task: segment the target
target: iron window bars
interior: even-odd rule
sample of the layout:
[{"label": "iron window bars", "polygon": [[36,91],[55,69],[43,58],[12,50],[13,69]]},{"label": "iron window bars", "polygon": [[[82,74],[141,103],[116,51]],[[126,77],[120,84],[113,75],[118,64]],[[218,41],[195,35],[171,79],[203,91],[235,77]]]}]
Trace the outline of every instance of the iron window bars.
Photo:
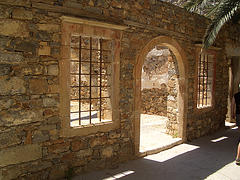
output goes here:
[{"label": "iron window bars", "polygon": [[70,125],[73,126],[88,125],[105,122],[111,121],[112,114],[111,107],[111,77],[112,59],[111,61],[112,53],[112,40],[93,37],[76,35],[71,35],[71,48],[70,71]]},{"label": "iron window bars", "polygon": [[213,80],[214,64],[213,60],[213,55],[211,55],[206,53],[202,53],[199,55],[198,68],[198,86],[197,103],[197,107],[199,108],[208,107],[212,105],[212,96]]}]

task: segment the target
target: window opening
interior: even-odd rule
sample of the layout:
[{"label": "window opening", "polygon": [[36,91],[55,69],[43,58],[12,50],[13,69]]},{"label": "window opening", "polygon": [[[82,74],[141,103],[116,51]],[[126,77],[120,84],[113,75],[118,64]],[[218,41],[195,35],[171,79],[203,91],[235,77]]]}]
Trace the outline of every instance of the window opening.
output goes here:
[{"label": "window opening", "polygon": [[111,68],[112,64],[111,60],[112,50],[112,40],[95,37],[78,35],[71,35],[71,47],[70,70],[70,124],[72,127],[75,126],[88,125],[112,121],[111,96]]},{"label": "window opening", "polygon": [[214,60],[213,55],[204,53],[202,53],[199,55],[198,72],[198,91],[197,106],[198,108],[202,108],[212,106],[212,98],[213,80],[214,64]]}]

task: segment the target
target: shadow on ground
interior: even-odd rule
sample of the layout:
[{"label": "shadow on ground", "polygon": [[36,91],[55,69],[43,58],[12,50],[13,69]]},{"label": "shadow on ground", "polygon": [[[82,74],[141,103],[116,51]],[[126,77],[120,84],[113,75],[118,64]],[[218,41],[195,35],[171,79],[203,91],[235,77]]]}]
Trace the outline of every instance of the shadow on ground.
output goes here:
[{"label": "shadow on ground", "polygon": [[73,178],[75,180],[90,180],[107,179],[136,180],[148,180],[157,179],[172,180],[176,179],[180,180],[217,179],[225,180],[226,179],[237,180],[240,176],[240,166],[236,166],[234,162],[236,153],[237,141],[240,135],[239,131],[235,129],[229,129],[217,133],[211,136],[207,136],[199,139],[192,142],[179,145],[171,149],[149,156],[122,164],[116,169],[110,170],[106,170],[89,173]]}]

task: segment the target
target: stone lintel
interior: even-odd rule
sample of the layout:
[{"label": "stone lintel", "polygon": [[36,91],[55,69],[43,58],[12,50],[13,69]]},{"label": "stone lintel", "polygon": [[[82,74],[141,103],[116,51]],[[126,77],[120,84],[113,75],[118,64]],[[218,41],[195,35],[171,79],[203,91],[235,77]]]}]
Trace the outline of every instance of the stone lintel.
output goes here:
[{"label": "stone lintel", "polygon": [[128,28],[128,26],[127,26],[112,24],[104,22],[92,20],[80,18],[66,16],[62,16],[61,18],[63,22],[75,23],[80,24],[89,25],[94,26],[107,28],[111,29],[120,30],[124,30]]}]

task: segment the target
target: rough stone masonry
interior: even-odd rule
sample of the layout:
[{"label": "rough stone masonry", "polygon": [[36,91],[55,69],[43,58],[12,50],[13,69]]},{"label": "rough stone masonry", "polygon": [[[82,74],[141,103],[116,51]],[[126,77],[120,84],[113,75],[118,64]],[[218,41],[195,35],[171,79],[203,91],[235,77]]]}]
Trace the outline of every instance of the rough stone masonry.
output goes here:
[{"label": "rough stone masonry", "polygon": [[[196,50],[195,44],[200,43],[209,20],[196,14],[187,13],[184,9],[156,0],[109,0],[105,1],[99,0],[0,0],[0,179],[57,179],[66,177],[73,173],[79,174],[88,171],[115,166],[120,163],[134,158],[136,154],[134,147],[135,122],[134,87],[135,82],[134,71],[137,57],[146,44],[154,38],[160,36],[167,36],[177,41],[184,51],[186,58],[186,65],[187,69],[185,77],[188,81],[186,85],[188,92],[187,96],[188,100],[186,115],[186,138],[191,140],[215,131],[223,127],[227,108],[228,80],[228,67],[226,55],[224,48],[225,42],[239,44],[239,37],[234,33],[239,32],[239,27],[231,27],[231,29],[220,34],[215,46],[223,49],[217,53],[215,87],[215,106],[207,111],[198,111],[195,106]],[[59,134],[62,128],[59,112],[60,101],[59,84],[59,64],[61,60],[61,33],[62,23],[61,19],[62,15],[127,26],[122,35],[120,51],[120,71],[119,84],[120,88],[119,109],[120,127],[108,132],[100,132],[83,136],[63,137]]]}]

